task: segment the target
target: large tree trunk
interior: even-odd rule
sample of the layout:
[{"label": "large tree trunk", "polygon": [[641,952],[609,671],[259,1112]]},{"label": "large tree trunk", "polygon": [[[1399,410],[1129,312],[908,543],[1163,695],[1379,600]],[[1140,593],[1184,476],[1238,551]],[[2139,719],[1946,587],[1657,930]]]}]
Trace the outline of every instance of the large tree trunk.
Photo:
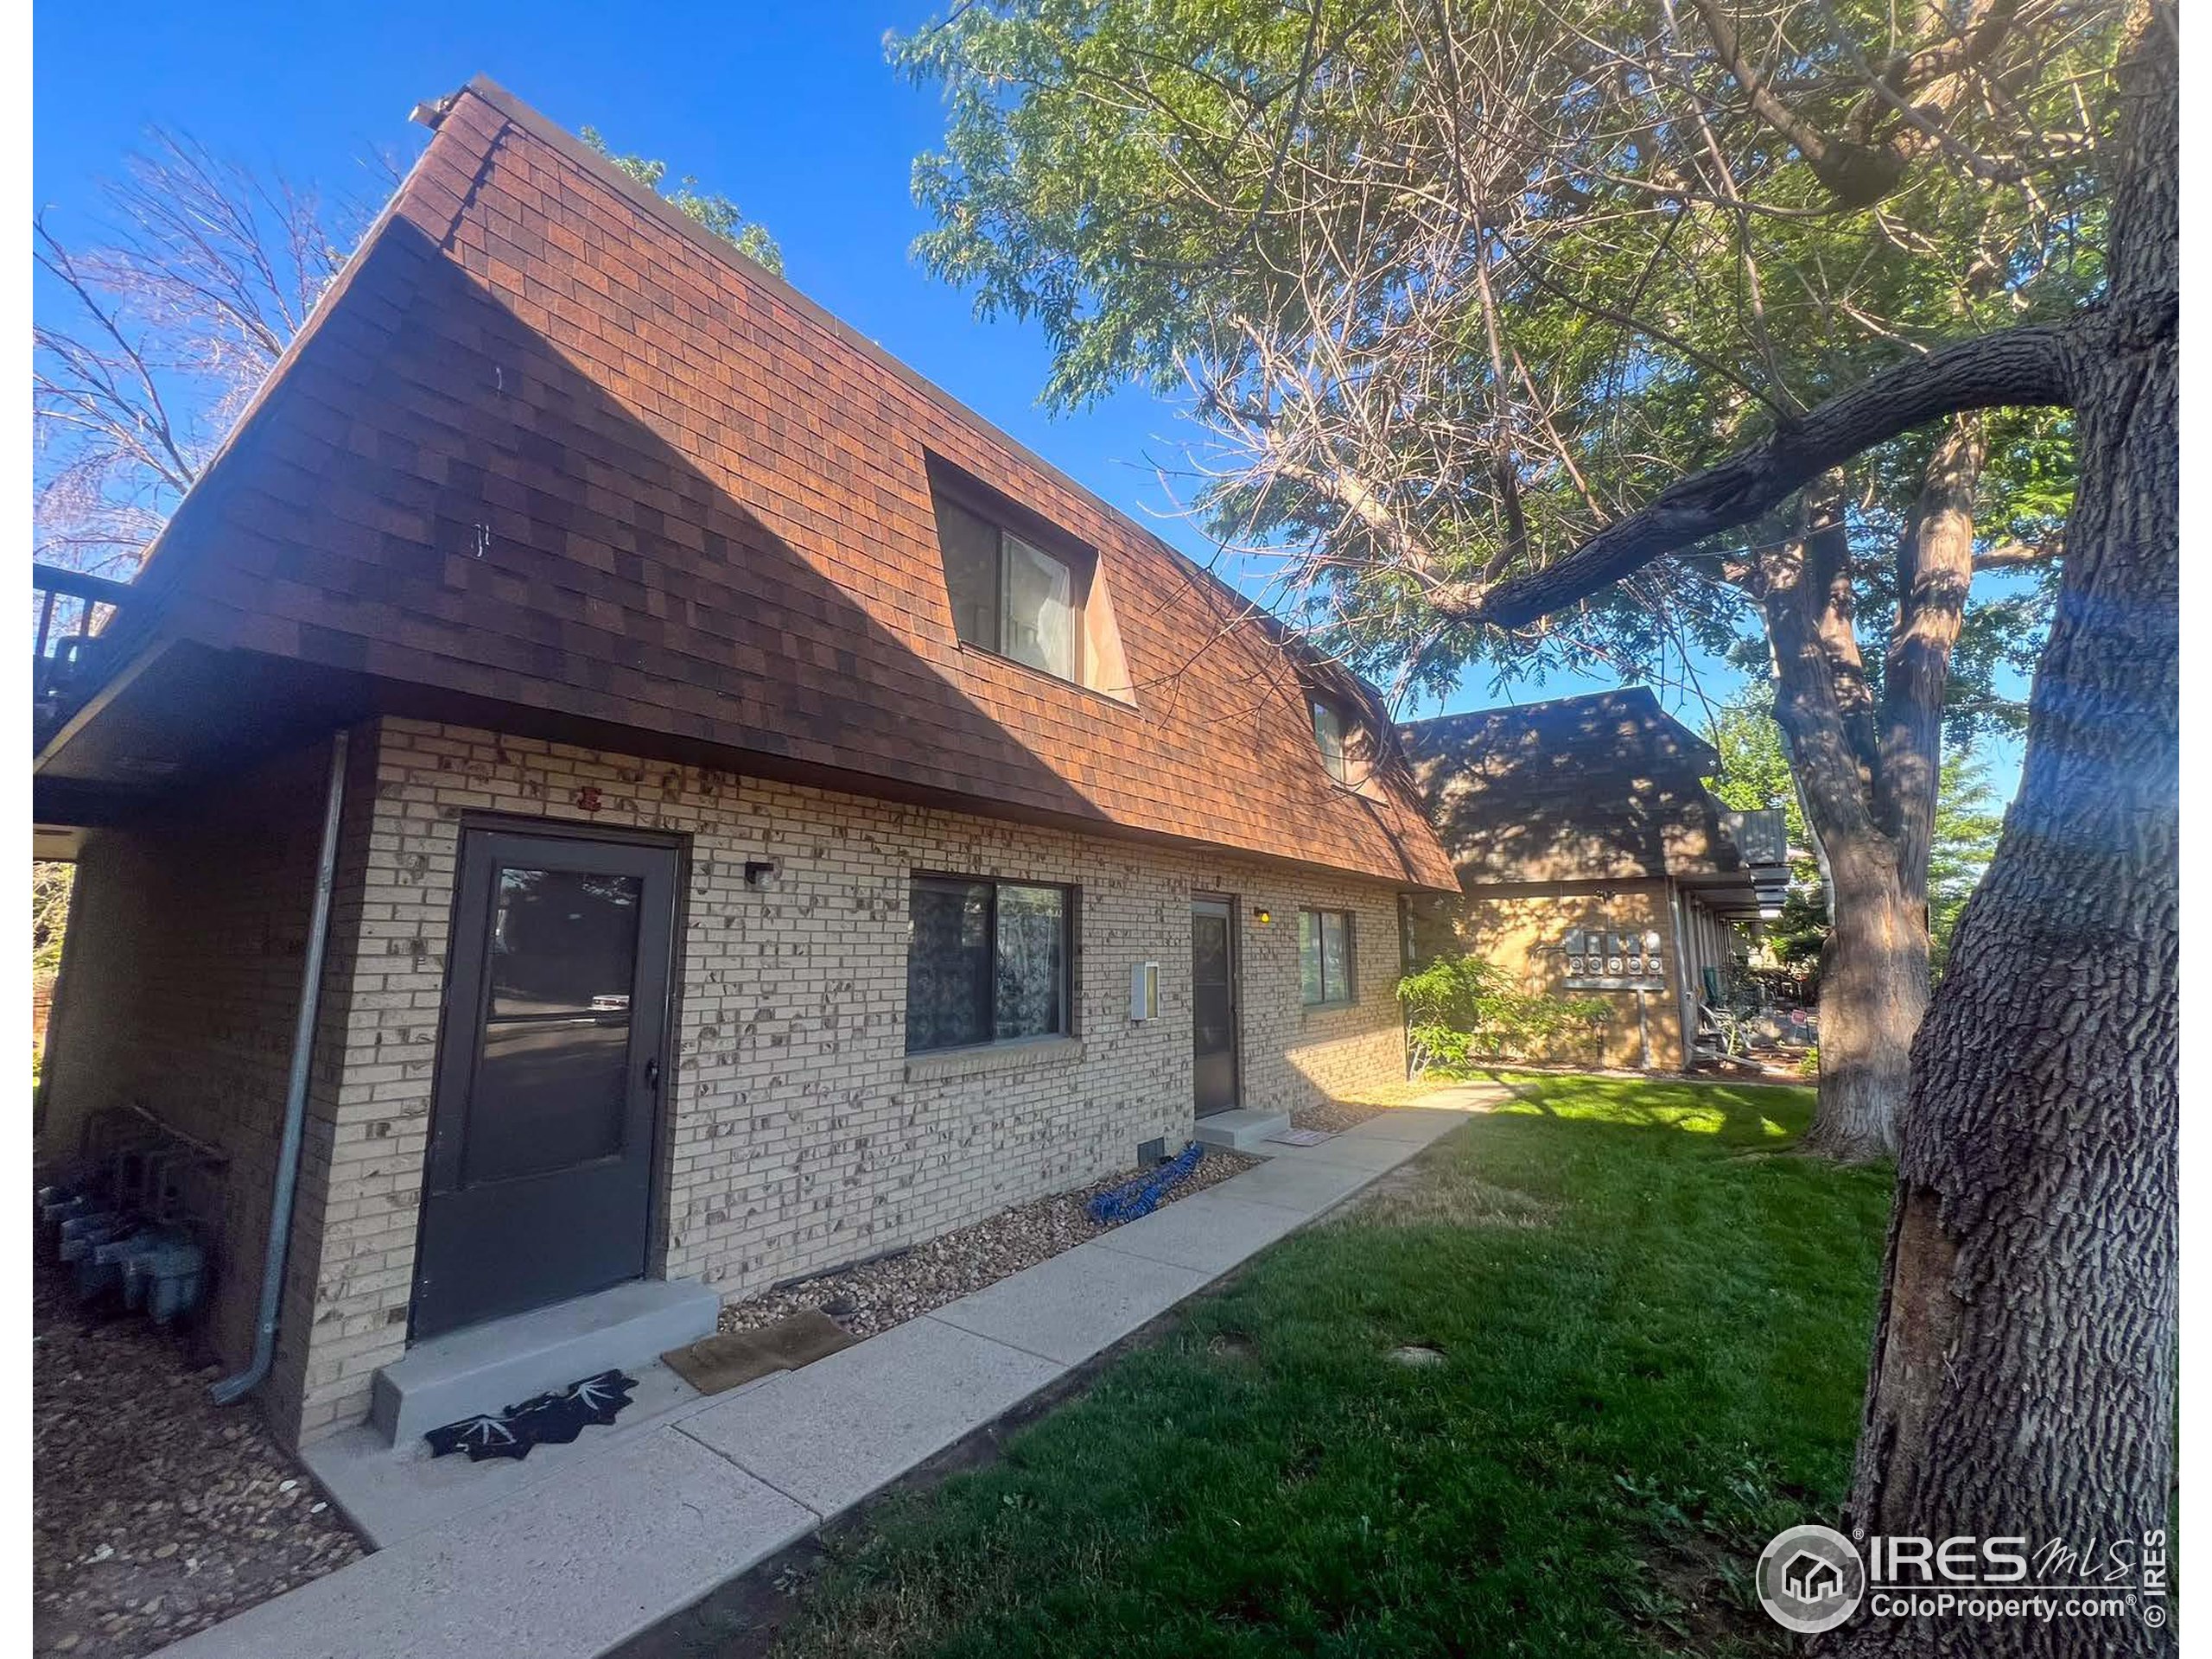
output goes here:
[{"label": "large tree trunk", "polygon": [[1899,543],[1897,574],[1898,612],[1886,653],[1877,769],[1876,820],[1897,849],[1897,863],[1908,903],[1924,907],[1942,762],[1942,720],[1950,664],[1974,572],[1975,499],[1986,448],[1980,418],[1968,415],[1948,423],[1929,456],[1910,524]]},{"label": "large tree trunk", "polygon": [[[1893,1155],[1908,1080],[1910,1048],[1927,1002],[1929,962],[1925,909],[1913,897],[1915,884],[1877,817],[1879,760],[1876,714],[1853,627],[1849,538],[1840,489],[1823,488],[1807,505],[1807,525],[1800,540],[1772,549],[1763,557],[1758,580],[1777,674],[1776,707],[1810,826],[1822,845],[1833,924],[1822,952],[1819,1010],[1821,1073],[1814,1121],[1803,1149],[1847,1162]],[[1943,680],[1939,673],[1923,689],[1940,703]],[[1925,842],[1916,887],[1925,891]]]},{"label": "large tree trunk", "polygon": [[[1858,1535],[2009,1535],[2097,1549],[2166,1529],[2171,1497],[2177,1298],[2178,676],[2176,62],[2170,25],[2149,16],[2124,71],[2129,116],[2113,226],[2109,301],[2070,355],[2080,478],[2056,619],[2036,679],[2023,783],[1994,859],[1961,924],[1946,976],[1916,1046],[1885,1287],[1848,1522]],[[1850,1655],[2120,1655],[2171,1650],[2164,1604],[2146,1598],[2131,1618],[2040,1621],[1863,1621],[1835,1644]]]},{"label": "large tree trunk", "polygon": [[[1930,453],[1916,510],[1897,549],[1898,612],[1887,652],[1878,729],[1870,727],[1866,681],[1841,600],[1848,598],[1848,573],[1840,574],[1821,639],[1828,663],[1844,667],[1834,686],[1844,730],[1853,737],[1856,777],[1838,776],[1821,798],[1856,782],[1872,812],[1828,810],[1816,823],[1827,860],[1832,927],[1822,950],[1820,1002],[1821,1076],[1815,1115],[1804,1149],[1847,1161],[1895,1154],[1909,1086],[1910,1046],[1927,1008],[1929,982],[1928,875],[1940,768],[1942,713],[1950,660],[1972,575],[1974,500],[1984,450],[1979,420],[1951,423]],[[1815,683],[1796,699],[1820,694]]]},{"label": "large tree trunk", "polygon": [[1893,1154],[1909,1083],[1910,1047],[1926,1007],[1929,979],[1929,944],[1924,906],[1908,897],[1896,851],[1885,837],[1865,830],[1827,842],[1832,929],[1822,948],[1818,1010],[1820,1071],[1815,1119],[1801,1146],[1805,1151],[1845,1161],[1865,1161]]}]

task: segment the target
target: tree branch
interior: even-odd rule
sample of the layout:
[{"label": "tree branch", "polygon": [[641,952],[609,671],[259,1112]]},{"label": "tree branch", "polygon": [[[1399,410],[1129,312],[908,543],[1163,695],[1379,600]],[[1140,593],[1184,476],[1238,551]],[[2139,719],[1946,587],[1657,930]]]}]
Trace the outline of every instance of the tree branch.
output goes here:
[{"label": "tree branch", "polygon": [[2033,568],[2056,563],[2063,555],[2063,538],[2055,538],[2049,542],[2037,543],[2010,543],[1975,552],[1970,567],[1974,574]]},{"label": "tree branch", "polygon": [[1899,365],[1815,408],[1757,447],[1669,486],[1644,508],[1605,530],[1557,563],[1498,585],[1475,607],[1475,619],[1503,627],[1516,627],[1586,598],[1660,556],[1685,550],[1707,537],[1744,524],[1774,507],[1819,474],[1891,438],[1946,415],[1985,408],[2069,405],[2072,398],[2068,327],[2035,325],[1983,336]]}]

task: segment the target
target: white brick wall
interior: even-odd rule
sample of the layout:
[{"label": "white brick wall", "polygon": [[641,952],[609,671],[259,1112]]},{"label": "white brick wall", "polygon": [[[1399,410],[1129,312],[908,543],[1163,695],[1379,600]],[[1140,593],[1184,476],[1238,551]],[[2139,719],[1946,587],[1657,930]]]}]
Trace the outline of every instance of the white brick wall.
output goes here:
[{"label": "white brick wall", "polygon": [[[297,1388],[301,1439],[313,1441],[365,1413],[372,1372],[403,1352],[457,849],[463,815],[480,811],[685,836],[689,861],[653,1264],[669,1277],[702,1279],[734,1300],[791,1277],[909,1243],[1128,1165],[1140,1141],[1187,1140],[1192,1124],[1189,898],[1195,890],[1236,895],[1243,954],[1244,1103],[1288,1109],[1321,1097],[1328,1086],[1402,1076],[1395,892],[1381,883],[932,810],[458,728],[390,720],[363,737],[373,757],[373,793],[355,801],[360,859],[333,1046],[331,1104],[311,1141],[314,1271],[296,1276],[289,1314],[312,1322]],[[1073,883],[1080,892],[1076,1047],[1021,1064],[910,1078],[903,1046],[908,881],[920,869]],[[1298,1004],[1297,918],[1301,904],[1355,910],[1360,994],[1353,1007],[1306,1012]],[[1127,1018],[1130,965],[1147,958],[1161,963],[1161,1015],[1141,1025]],[[772,892],[745,887],[743,861],[766,856],[782,866]]]}]

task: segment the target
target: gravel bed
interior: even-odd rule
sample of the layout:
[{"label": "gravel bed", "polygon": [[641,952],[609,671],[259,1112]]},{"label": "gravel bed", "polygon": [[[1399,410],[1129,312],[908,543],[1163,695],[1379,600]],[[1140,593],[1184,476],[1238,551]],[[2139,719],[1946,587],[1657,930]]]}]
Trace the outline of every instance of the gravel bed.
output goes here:
[{"label": "gravel bed", "polygon": [[33,1652],[86,1659],[134,1659],[344,1565],[366,1552],[318,1487],[276,1443],[251,1404],[219,1408],[205,1392],[220,1368],[196,1366],[182,1348],[138,1315],[83,1313],[68,1291],[40,1274],[33,1296]]},{"label": "gravel bed", "polygon": [[[1078,1190],[1016,1206],[979,1224],[951,1232],[900,1254],[822,1274],[722,1308],[720,1328],[726,1331],[754,1329],[810,1308],[823,1311],[855,1336],[863,1338],[938,1308],[1111,1230],[1092,1220],[1085,1208],[1090,1198],[1142,1173],[1129,1169]],[[1262,1160],[1233,1152],[1209,1148],[1190,1176],[1165,1196],[1162,1207],[1252,1167]]]},{"label": "gravel bed", "polygon": [[1390,1109],[1384,1106],[1344,1101],[1331,1101],[1291,1114],[1293,1127],[1335,1134],[1353,1128]]}]

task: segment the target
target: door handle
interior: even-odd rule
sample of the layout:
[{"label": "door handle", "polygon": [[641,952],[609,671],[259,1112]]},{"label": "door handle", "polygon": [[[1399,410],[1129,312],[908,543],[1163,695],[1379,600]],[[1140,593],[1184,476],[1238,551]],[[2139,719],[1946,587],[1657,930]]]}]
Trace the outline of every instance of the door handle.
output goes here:
[{"label": "door handle", "polygon": [[655,1056],[646,1061],[645,1071],[645,1081],[649,1089],[658,1091],[660,1074],[660,1063]]}]

